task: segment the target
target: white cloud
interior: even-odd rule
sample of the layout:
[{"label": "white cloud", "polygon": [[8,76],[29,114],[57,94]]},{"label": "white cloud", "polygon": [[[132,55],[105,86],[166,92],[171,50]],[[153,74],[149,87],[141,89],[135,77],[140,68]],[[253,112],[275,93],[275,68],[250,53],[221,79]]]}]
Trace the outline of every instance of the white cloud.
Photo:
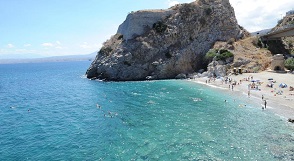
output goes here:
[{"label": "white cloud", "polygon": [[277,21],[283,17],[287,11],[291,10],[294,5],[294,1],[292,0],[278,0],[280,1],[274,0],[248,0],[244,1],[238,0],[230,0],[231,5],[234,7],[235,13],[239,24],[244,27],[251,32],[263,29],[271,28],[274,27],[277,23]]},{"label": "white cloud", "polygon": [[58,49],[62,49],[64,48],[60,46],[58,46],[54,48]]},{"label": "white cloud", "polygon": [[81,48],[86,49],[97,49],[101,47],[103,45],[95,44],[89,44],[88,42],[84,42],[80,45],[79,45]]},{"label": "white cloud", "polygon": [[7,44],[7,47],[10,48],[14,48],[14,45],[12,44]]},{"label": "white cloud", "polygon": [[53,48],[54,47],[56,49],[63,49],[63,48],[60,41],[56,41],[55,43],[47,42],[40,45],[48,49],[49,48]]},{"label": "white cloud", "polygon": [[55,46],[51,43],[45,43],[41,44],[43,47],[51,47]]},{"label": "white cloud", "polygon": [[[294,8],[294,1],[292,0],[237,0],[230,0],[230,2],[234,9],[235,13],[237,19],[239,24],[249,31],[252,32],[259,30],[271,28],[276,26],[278,20],[279,20],[284,16],[286,12]],[[177,2],[182,3],[188,3],[196,0],[166,0],[166,4],[171,5],[173,5],[177,3]]]},{"label": "white cloud", "polygon": [[90,48],[89,44],[86,42],[82,42],[84,43],[79,46],[82,48],[86,48],[84,49]]},{"label": "white cloud", "polygon": [[179,2],[174,0],[168,0],[168,2],[167,2],[169,7],[171,7],[177,4],[179,4]]},{"label": "white cloud", "polygon": [[21,54],[24,53],[35,53],[36,51],[35,50],[21,49],[17,49],[14,51]]},{"label": "white cloud", "polygon": [[27,47],[33,46],[30,44],[25,44],[22,46]]}]

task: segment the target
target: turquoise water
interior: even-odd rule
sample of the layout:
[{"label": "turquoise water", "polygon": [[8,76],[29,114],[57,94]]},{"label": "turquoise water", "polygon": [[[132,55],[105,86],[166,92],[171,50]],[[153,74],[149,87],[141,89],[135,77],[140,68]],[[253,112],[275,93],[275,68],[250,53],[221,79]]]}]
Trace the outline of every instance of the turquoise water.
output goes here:
[{"label": "turquoise water", "polygon": [[294,127],[284,119],[266,110],[262,111],[258,104],[253,99],[237,93],[219,89],[215,89],[188,81],[178,81],[174,80],[135,82],[110,82],[90,81],[82,76],[91,62],[65,62],[59,63],[23,64],[0,65],[0,160],[268,160],[294,160]]}]

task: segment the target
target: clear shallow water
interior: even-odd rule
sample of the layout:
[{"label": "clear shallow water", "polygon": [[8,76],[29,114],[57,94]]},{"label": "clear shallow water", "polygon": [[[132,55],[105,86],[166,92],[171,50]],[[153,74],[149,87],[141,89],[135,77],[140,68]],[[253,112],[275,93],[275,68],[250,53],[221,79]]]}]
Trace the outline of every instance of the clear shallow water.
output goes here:
[{"label": "clear shallow water", "polygon": [[254,99],[249,99],[243,95],[223,90],[215,89],[187,81],[177,81],[173,80],[137,82],[108,82],[90,81],[82,76],[91,62],[64,62],[58,63],[24,64],[0,65],[0,160],[268,160],[294,160],[294,128],[283,119],[267,111],[262,111],[260,105],[254,103]]}]

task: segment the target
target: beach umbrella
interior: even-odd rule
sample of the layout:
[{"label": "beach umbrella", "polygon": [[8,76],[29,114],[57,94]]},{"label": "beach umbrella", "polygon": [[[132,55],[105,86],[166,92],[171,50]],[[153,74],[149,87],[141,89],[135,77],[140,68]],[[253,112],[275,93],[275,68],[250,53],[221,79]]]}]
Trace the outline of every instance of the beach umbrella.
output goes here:
[{"label": "beach umbrella", "polygon": [[251,80],[251,82],[256,82],[256,80]]},{"label": "beach umbrella", "polygon": [[284,88],[288,87],[287,86],[285,83],[281,83],[279,86],[279,87]]}]

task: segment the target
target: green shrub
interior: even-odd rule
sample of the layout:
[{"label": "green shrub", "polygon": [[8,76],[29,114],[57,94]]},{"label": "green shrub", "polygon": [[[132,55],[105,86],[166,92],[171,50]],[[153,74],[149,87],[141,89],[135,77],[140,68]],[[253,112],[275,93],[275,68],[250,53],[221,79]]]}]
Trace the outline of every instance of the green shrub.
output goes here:
[{"label": "green shrub", "polygon": [[224,53],[229,51],[225,49],[220,49],[219,52],[219,54],[223,54]]},{"label": "green shrub", "polygon": [[260,72],[260,66],[257,66],[253,68],[253,70],[256,74],[259,70]]},{"label": "green shrub", "polygon": [[209,50],[206,54],[204,58],[207,62],[211,62],[216,55],[217,55],[217,51],[215,50]]},{"label": "green shrub", "polygon": [[220,60],[225,61],[226,59],[234,56],[232,53],[227,50],[220,50],[219,54],[220,53],[221,54],[216,55],[216,60]]},{"label": "green shrub", "polygon": [[214,49],[210,50],[206,53],[205,58],[204,56],[205,61],[211,62],[215,56],[217,61],[221,60],[224,61],[226,60],[226,59],[234,56],[233,53],[230,52],[230,51],[223,49],[222,49],[218,51],[219,50],[212,50]]},{"label": "green shrub", "polygon": [[288,58],[285,62],[285,67],[290,70],[294,70],[294,58]]},{"label": "green shrub", "polygon": [[258,39],[258,41],[257,46],[261,48],[263,48],[264,45],[261,39]]},{"label": "green shrub", "polygon": [[153,30],[154,28],[157,33],[162,33],[167,29],[167,25],[160,21],[157,22],[153,24]]}]

